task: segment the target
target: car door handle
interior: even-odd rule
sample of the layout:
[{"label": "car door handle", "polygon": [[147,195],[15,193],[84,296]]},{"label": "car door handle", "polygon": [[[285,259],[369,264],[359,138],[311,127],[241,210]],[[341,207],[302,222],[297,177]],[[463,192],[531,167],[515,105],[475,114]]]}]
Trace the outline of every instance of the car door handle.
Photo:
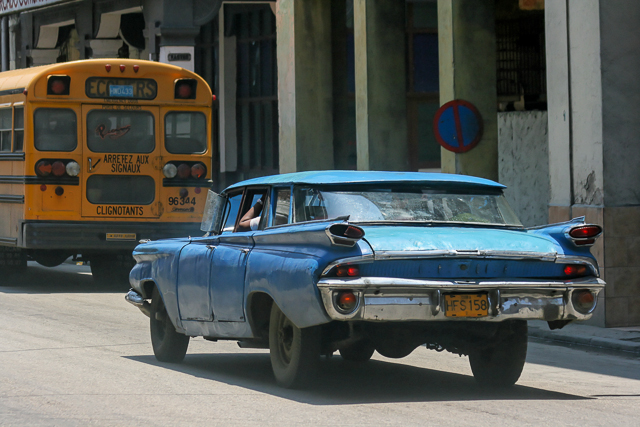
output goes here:
[{"label": "car door handle", "polygon": [[216,249],[216,247],[211,245],[207,245],[207,249],[212,250],[212,251]]},{"label": "car door handle", "polygon": [[241,248],[241,252],[245,254],[245,255],[249,253],[250,251],[251,250],[247,248],[243,248],[242,250]]}]

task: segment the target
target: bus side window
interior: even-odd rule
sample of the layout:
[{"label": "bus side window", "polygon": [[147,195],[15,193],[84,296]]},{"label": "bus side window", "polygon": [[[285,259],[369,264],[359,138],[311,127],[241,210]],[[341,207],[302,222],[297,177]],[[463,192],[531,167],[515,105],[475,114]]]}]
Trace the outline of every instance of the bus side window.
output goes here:
[{"label": "bus side window", "polygon": [[38,108],[34,114],[34,140],[35,148],[41,151],[73,151],[77,146],[77,126],[76,115],[74,111],[70,109]]},{"label": "bus side window", "polygon": [[24,137],[24,107],[15,107],[14,112],[14,127],[13,125],[14,133],[14,141],[13,152],[20,152],[24,151],[23,143]]},{"label": "bus side window", "polygon": [[12,108],[5,108],[0,110],[0,151],[11,151],[12,119]]}]

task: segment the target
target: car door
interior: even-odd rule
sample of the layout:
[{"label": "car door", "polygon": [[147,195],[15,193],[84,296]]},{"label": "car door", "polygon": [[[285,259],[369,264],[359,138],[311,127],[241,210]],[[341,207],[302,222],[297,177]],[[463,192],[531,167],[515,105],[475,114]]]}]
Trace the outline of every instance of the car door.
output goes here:
[{"label": "car door", "polygon": [[[245,297],[244,292],[245,273],[248,256],[254,245],[253,235],[256,231],[237,232],[239,220],[256,202],[266,194],[266,189],[249,189],[243,192],[240,203],[238,203],[239,193],[229,196],[229,213],[226,219],[222,234],[217,238],[218,242],[212,256],[212,267],[210,272],[211,302],[215,319],[219,321],[234,322],[245,321],[244,304]],[[233,230],[230,229],[230,223],[234,223]],[[264,216],[261,222],[265,222]]]},{"label": "car door", "polygon": [[192,241],[181,250],[178,262],[177,293],[180,316],[181,320],[206,321],[214,321],[210,295],[209,282],[211,275],[212,255],[216,248],[215,242],[210,239],[197,239]]}]

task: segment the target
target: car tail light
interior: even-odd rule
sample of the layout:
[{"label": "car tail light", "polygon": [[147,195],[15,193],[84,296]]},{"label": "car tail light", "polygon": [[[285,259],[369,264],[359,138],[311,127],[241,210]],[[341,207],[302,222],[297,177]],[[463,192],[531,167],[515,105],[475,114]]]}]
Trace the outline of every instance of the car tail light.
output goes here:
[{"label": "car tail light", "polygon": [[63,162],[58,160],[59,161],[54,161],[52,165],[51,166],[51,171],[54,176],[59,177],[63,176],[66,172],[66,168]]},{"label": "car tail light", "polygon": [[336,276],[341,277],[356,277],[360,275],[359,268],[358,266],[354,265],[350,266],[338,266],[336,269]]},{"label": "car tail light", "polygon": [[569,264],[565,265],[564,270],[565,275],[574,277],[579,276],[583,276],[587,275],[589,270],[587,266],[586,265],[578,264]]},{"label": "car tail light", "polygon": [[66,166],[65,168],[68,175],[73,177],[78,175],[80,172],[80,166],[77,162],[73,161],[70,161]]},{"label": "car tail light", "polygon": [[574,307],[579,313],[586,314],[590,313],[594,309],[596,304],[596,300],[595,296],[591,291],[587,290],[575,290],[572,295],[572,300]]},{"label": "car tail light", "polygon": [[177,168],[174,164],[170,163],[167,163],[163,168],[163,173],[165,177],[170,179],[175,177],[177,174]]},{"label": "car tail light", "polygon": [[50,175],[52,171],[52,166],[50,162],[46,160],[40,160],[36,165],[36,173],[38,176],[45,177]]},{"label": "car tail light", "polygon": [[181,163],[177,168],[177,176],[181,179],[188,179],[191,175],[191,168],[188,164],[184,163]]},{"label": "car tail light", "polygon": [[337,224],[333,224],[326,229],[326,232],[334,245],[345,246],[354,246],[358,240],[362,238],[365,234],[364,230],[360,227],[344,223],[339,223]]},{"label": "car tail light", "polygon": [[358,297],[350,290],[345,290],[336,292],[334,298],[334,303],[337,310],[343,314],[347,314],[353,312],[357,308],[358,304]]},{"label": "car tail light", "polygon": [[175,81],[175,88],[174,95],[175,99],[195,99],[196,95],[197,81],[193,79],[180,79]]},{"label": "car tail light", "polygon": [[582,246],[586,246],[593,245],[596,239],[601,235],[602,231],[602,227],[592,224],[588,224],[571,228],[568,232],[568,236],[571,238],[575,245]]},{"label": "car tail light", "polygon": [[201,163],[195,163],[191,168],[191,176],[196,179],[202,178],[206,176],[207,171],[205,165]]},{"label": "car tail light", "polygon": [[47,95],[69,95],[70,85],[70,77],[63,75],[53,75],[48,77],[47,84]]}]

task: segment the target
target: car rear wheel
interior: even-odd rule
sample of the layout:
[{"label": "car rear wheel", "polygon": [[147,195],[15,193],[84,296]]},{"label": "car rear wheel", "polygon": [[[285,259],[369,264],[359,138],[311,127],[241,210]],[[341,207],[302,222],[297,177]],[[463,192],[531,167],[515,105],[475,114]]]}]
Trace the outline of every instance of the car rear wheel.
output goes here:
[{"label": "car rear wheel", "polygon": [[528,330],[526,321],[512,321],[503,323],[498,331],[494,342],[489,346],[470,352],[469,357],[470,365],[474,376],[479,385],[490,387],[509,387],[516,383],[522,372],[526,358]]},{"label": "car rear wheel", "polygon": [[343,359],[350,362],[365,362],[370,360],[375,350],[374,345],[368,341],[363,340],[350,345],[339,349],[340,354]]},{"label": "car rear wheel", "polygon": [[182,361],[186,354],[189,342],[189,337],[176,331],[168,315],[163,301],[157,288],[153,289],[152,300],[150,308],[150,326],[151,338],[153,349],[156,359],[162,362],[178,363]]},{"label": "car rear wheel", "polygon": [[318,368],[320,352],[320,331],[318,327],[298,328],[280,309],[274,302],[271,310],[269,330],[269,337],[270,357],[273,371],[278,384],[287,388],[298,388],[307,384],[314,376]]}]

